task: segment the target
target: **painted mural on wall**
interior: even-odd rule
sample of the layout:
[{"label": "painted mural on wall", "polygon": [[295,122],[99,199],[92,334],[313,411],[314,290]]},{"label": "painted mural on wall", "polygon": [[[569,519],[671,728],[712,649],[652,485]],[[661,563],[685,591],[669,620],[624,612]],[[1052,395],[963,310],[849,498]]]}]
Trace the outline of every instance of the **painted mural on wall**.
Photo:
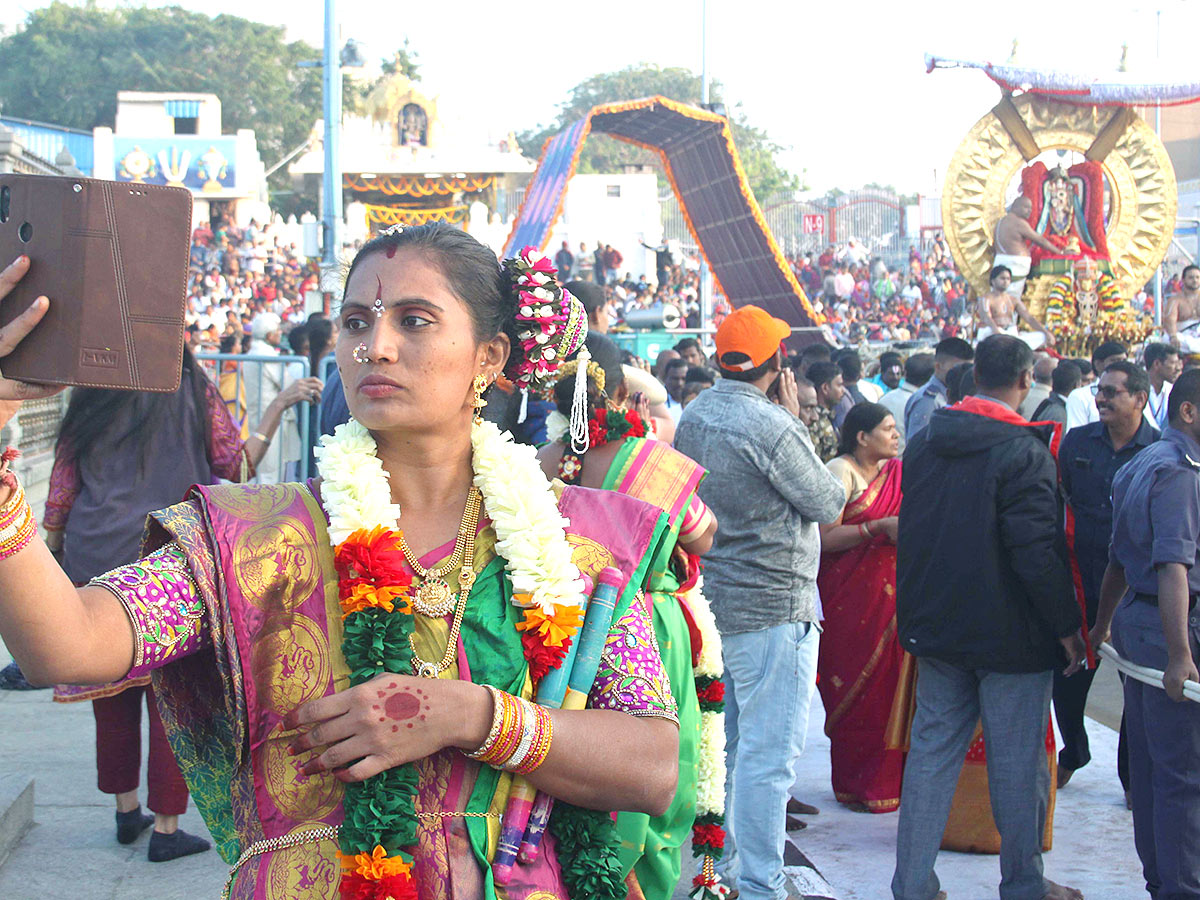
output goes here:
[{"label": "painted mural on wall", "polygon": [[113,137],[117,181],[187,187],[197,194],[211,194],[233,190],[237,188],[236,157],[237,138],[231,136],[219,138],[178,135],[157,138]]}]

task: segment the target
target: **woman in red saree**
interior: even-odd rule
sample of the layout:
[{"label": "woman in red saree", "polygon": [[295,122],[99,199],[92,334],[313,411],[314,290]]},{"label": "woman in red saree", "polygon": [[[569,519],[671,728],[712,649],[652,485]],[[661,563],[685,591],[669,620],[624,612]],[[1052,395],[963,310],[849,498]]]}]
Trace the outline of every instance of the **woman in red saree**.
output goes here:
[{"label": "woman in red saree", "polygon": [[839,455],[828,463],[828,468],[844,481],[848,501],[839,520],[822,528],[822,557],[818,583],[824,614],[823,631],[818,666],[818,685],[826,711],[826,733],[831,741],[832,782],[837,801],[856,809],[877,813],[896,811],[899,805],[904,756],[901,742],[892,737],[905,729],[892,727],[893,706],[900,716],[905,706],[894,702],[906,668],[896,634],[895,604],[897,519],[901,498],[901,462],[897,459],[899,439],[893,416],[883,405],[868,403],[852,407],[843,426]]}]

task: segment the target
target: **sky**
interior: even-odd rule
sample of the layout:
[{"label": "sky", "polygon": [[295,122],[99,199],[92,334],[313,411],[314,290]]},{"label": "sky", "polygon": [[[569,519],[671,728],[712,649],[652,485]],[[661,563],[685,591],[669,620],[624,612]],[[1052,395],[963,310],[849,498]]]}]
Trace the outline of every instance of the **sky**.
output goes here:
[{"label": "sky", "polygon": [[[941,70],[925,74],[924,54],[1005,63],[1015,49],[1015,64],[1086,73],[1114,72],[1127,42],[1129,71],[1200,80],[1188,70],[1200,30],[1200,0],[1053,2],[1013,0],[1001,5],[947,0],[854,0],[816,3],[806,0],[707,0],[708,74],[723,83],[726,98],[784,149],[778,160],[817,191],[854,188],[870,182],[892,185],[904,193],[935,193],[950,157],[968,129],[1000,99],[998,89],[978,70]],[[420,64],[421,88],[439,98],[439,108],[480,140],[497,140],[505,134],[550,123],[573,86],[593,75],[643,63],[701,69],[702,0],[504,3],[490,0],[419,3],[336,0],[342,38],[356,38],[371,58],[389,57],[407,39]],[[225,12],[288,28],[289,36],[321,44],[325,4],[319,0],[176,0],[176,4],[212,15]],[[12,25],[43,4],[26,0],[0,0],[0,24]],[[1156,44],[1156,10],[1161,10],[1161,45]]]}]

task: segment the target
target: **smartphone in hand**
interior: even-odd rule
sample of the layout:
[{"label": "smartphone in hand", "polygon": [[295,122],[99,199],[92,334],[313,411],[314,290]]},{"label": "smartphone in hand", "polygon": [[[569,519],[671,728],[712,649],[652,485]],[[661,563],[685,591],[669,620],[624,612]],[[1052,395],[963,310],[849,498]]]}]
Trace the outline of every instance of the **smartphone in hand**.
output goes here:
[{"label": "smartphone in hand", "polygon": [[4,377],[30,382],[132,390],[175,391],[181,376],[191,225],[192,196],[186,188],[68,177],[0,174],[0,259],[6,263],[23,254],[30,258],[30,270],[0,305],[0,326],[7,325],[43,294],[52,301],[44,319],[3,362]]}]

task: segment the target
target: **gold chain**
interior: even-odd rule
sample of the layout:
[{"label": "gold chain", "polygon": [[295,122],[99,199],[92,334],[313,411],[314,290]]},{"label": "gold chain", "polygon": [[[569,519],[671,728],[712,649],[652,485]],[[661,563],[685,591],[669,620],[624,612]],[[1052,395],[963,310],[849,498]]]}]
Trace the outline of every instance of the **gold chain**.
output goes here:
[{"label": "gold chain", "polygon": [[459,593],[452,624],[449,632],[446,649],[440,661],[436,663],[423,659],[418,653],[415,640],[415,632],[409,635],[409,641],[413,656],[412,663],[414,673],[423,678],[436,678],[451,665],[457,653],[457,642],[468,599],[476,577],[473,565],[476,535],[481,508],[481,496],[475,488],[468,502],[468,509],[473,509],[473,521],[468,521],[465,517],[463,526],[466,533],[466,543],[464,547],[464,556],[459,574]]},{"label": "gold chain", "polygon": [[237,874],[241,867],[251,859],[264,853],[277,851],[301,844],[336,839],[340,830],[340,826],[324,826],[314,830],[293,833],[256,842],[250,845],[240,856],[231,868],[222,892],[222,900],[228,900]]},{"label": "gold chain", "polygon": [[469,492],[463,515],[451,555],[446,563],[434,569],[427,569],[419,563],[401,532],[400,546],[406,560],[422,580],[413,592],[412,599],[414,609],[423,615],[438,618],[448,615],[453,611],[457,600],[444,576],[455,569],[470,565],[471,560],[467,551],[468,542],[473,541],[477,528],[482,505],[482,495],[473,485]]},{"label": "gold chain", "polygon": [[420,564],[416,555],[408,545],[402,530],[400,536],[400,546],[407,561],[417,575],[423,580],[443,578],[455,568],[460,567],[469,531],[472,535],[475,529],[468,527],[472,519],[477,525],[481,503],[481,495],[477,487],[471,486],[451,557],[444,565],[428,570]]},{"label": "gold chain", "polygon": [[461,817],[492,818],[501,819],[501,813],[483,812],[453,811],[438,811],[440,812],[416,813],[417,817],[421,819],[439,819]]}]

